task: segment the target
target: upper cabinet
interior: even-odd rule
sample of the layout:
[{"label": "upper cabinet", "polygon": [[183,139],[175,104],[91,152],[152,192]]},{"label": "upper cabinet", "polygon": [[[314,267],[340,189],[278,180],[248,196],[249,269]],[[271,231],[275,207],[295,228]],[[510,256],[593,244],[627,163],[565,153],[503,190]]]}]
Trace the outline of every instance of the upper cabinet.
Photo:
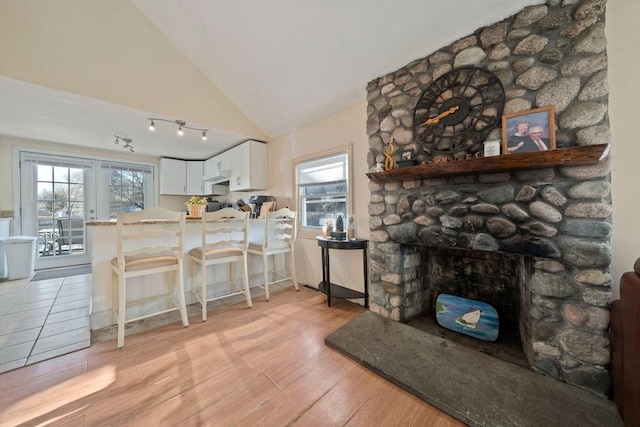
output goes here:
[{"label": "upper cabinet", "polygon": [[186,163],[184,160],[165,158],[160,158],[160,193],[170,195],[186,195]]},{"label": "upper cabinet", "polygon": [[265,190],[268,188],[267,183],[267,145],[261,142],[249,140],[227,151],[230,166],[229,189],[231,191]]},{"label": "upper cabinet", "polygon": [[227,191],[244,191],[267,190],[267,144],[253,140],[249,140],[235,147],[204,161],[188,161],[176,159],[160,158],[160,193],[167,195],[224,195]]},{"label": "upper cabinet", "polygon": [[186,161],[186,195],[201,195],[205,194],[204,189],[203,182],[203,161]]},{"label": "upper cabinet", "polygon": [[228,151],[217,155],[205,161],[204,162],[204,180],[211,184],[221,183],[229,181],[230,169]]},{"label": "upper cabinet", "polygon": [[203,186],[203,161],[189,161],[167,158],[160,158],[160,194],[169,195],[202,195],[204,191]]}]

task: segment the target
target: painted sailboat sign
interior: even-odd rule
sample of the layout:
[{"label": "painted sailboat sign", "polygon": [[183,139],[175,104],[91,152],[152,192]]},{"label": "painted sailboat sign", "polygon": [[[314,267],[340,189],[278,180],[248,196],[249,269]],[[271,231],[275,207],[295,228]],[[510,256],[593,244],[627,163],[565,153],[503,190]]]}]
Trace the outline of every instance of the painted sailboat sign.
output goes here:
[{"label": "painted sailboat sign", "polygon": [[494,341],[498,338],[499,326],[499,321],[498,314],[494,307],[483,302],[468,299],[445,294],[440,294],[437,299],[436,304],[436,319],[439,325],[451,330],[486,341]]}]

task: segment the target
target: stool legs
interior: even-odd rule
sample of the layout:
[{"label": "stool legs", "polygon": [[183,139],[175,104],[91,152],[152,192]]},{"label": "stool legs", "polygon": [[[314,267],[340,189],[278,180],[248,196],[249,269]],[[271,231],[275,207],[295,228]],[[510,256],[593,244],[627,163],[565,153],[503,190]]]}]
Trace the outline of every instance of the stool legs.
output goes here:
[{"label": "stool legs", "polygon": [[178,279],[178,288],[176,292],[178,299],[179,311],[181,315],[182,322],[184,327],[189,327],[188,318],[186,308],[186,304],[184,292],[184,282],[183,265],[183,261],[180,261],[178,270],[174,272]]},{"label": "stool legs", "polygon": [[263,255],[263,269],[264,281],[265,297],[267,301],[268,301],[270,297],[269,295],[269,291],[268,270],[268,255],[264,254]]},{"label": "stool legs", "polygon": [[126,305],[125,294],[126,290],[124,274],[120,274],[122,275],[118,275],[118,305],[117,328],[117,347],[121,349],[124,345],[125,320],[126,312]]},{"label": "stool legs", "polygon": [[290,255],[290,263],[289,270],[290,268],[290,273],[294,286],[297,291],[299,290],[296,273],[295,266],[294,249],[293,251],[293,247],[289,253]]},{"label": "stool legs", "polygon": [[201,270],[201,294],[202,316],[202,321],[207,321],[207,268],[206,264],[200,264]]},{"label": "stool legs", "polygon": [[248,263],[247,258],[248,258],[246,253],[244,253],[244,254],[242,262],[243,273],[242,271],[243,277],[243,286],[245,294],[245,296],[248,307],[252,307],[252,303],[249,286],[248,265]]}]

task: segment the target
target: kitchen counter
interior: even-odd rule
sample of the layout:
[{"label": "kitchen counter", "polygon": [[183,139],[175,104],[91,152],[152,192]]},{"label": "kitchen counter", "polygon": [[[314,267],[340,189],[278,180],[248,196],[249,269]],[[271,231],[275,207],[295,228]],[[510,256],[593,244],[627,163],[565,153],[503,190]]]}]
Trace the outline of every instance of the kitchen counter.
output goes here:
[{"label": "kitchen counter", "polygon": [[[90,221],[86,222],[86,226],[114,226],[116,225],[116,221],[115,219],[113,220],[108,220]],[[201,217],[197,217],[187,216],[186,218],[187,222],[201,222]],[[252,219],[249,220],[252,221]]]},{"label": "kitchen counter", "polygon": [[[93,301],[93,310],[91,320],[91,329],[98,329],[115,324],[113,313],[111,260],[117,255],[117,236],[115,230],[116,221],[91,221],[86,223],[92,247]],[[200,281],[199,271],[193,281],[190,275],[191,268],[188,254],[189,250],[201,245],[201,218],[188,218],[184,238],[184,279],[186,304],[196,303],[192,297],[193,284],[199,285]],[[156,294],[158,285],[165,283],[169,275],[149,275],[135,278],[131,278],[132,286],[128,288],[128,298],[134,300],[144,298]],[[227,265],[208,266],[208,278],[214,278],[216,284],[208,287],[219,290],[219,294],[228,293],[230,274],[230,270]],[[262,284],[262,259],[258,256],[249,254],[248,265],[251,287],[255,287],[258,283]],[[249,241],[261,240],[264,230],[264,219],[249,219]],[[279,254],[276,267],[279,271],[284,268],[285,258]],[[241,271],[239,264],[236,271]],[[141,222],[140,227],[146,226]]]}]

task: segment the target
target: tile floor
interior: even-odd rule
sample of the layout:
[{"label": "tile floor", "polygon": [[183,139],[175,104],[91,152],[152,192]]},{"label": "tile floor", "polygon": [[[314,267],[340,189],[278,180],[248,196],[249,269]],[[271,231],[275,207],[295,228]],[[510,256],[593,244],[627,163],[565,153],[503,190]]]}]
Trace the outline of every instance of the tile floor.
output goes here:
[{"label": "tile floor", "polygon": [[90,325],[89,321],[92,281],[91,274],[86,274],[31,282],[27,279],[0,282],[0,372],[4,372],[90,346]]}]

